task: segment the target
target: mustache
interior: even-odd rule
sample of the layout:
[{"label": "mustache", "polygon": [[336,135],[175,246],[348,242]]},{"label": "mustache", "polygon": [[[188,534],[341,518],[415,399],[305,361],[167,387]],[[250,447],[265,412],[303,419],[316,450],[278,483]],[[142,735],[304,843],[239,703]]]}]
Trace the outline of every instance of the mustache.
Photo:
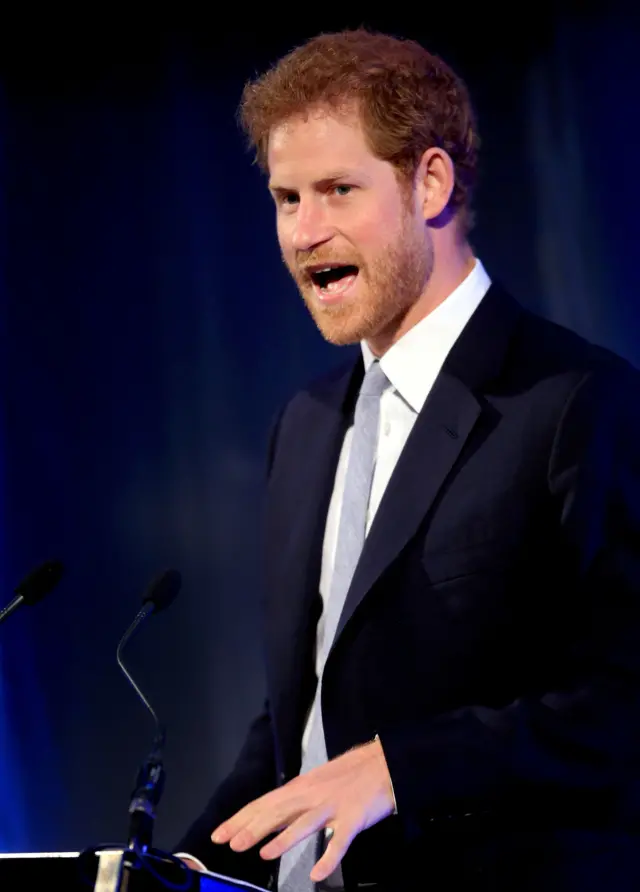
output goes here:
[{"label": "mustache", "polygon": [[309,252],[296,256],[293,267],[284,257],[282,257],[290,272],[309,281],[311,277],[307,269],[312,266],[327,265],[337,264],[347,266],[356,266],[362,271],[365,265],[359,254],[345,254]]}]

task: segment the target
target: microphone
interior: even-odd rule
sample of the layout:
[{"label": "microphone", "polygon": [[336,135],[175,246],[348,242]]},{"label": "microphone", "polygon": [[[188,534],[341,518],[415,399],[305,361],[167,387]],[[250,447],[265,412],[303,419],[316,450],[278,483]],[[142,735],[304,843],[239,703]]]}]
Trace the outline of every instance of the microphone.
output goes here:
[{"label": "microphone", "polygon": [[152,581],[143,597],[143,605],[120,641],[116,655],[118,664],[134,691],[153,719],[155,727],[155,733],[152,749],[138,771],[129,807],[130,818],[128,848],[143,852],[147,851],[151,845],[157,806],[161,798],[164,786],[165,775],[162,756],[165,742],[165,730],[153,708],[134,680],[122,661],[122,652],[125,646],[148,617],[165,609],[172,603],[180,591],[182,577],[178,571],[170,569],[163,572]]},{"label": "microphone", "polygon": [[6,619],[23,604],[31,605],[38,602],[57,586],[64,572],[64,567],[62,563],[56,560],[49,560],[30,572],[19,584],[14,591],[16,595],[9,604],[0,611],[0,623]]}]

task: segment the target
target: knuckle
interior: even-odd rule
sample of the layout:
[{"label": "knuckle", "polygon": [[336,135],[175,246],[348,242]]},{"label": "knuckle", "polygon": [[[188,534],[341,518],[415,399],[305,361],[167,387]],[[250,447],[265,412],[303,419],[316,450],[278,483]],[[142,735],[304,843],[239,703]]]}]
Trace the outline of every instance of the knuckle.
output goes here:
[{"label": "knuckle", "polygon": [[253,846],[257,840],[257,836],[255,831],[251,829],[246,828],[238,834],[238,840],[244,845]]},{"label": "knuckle", "polygon": [[349,844],[357,831],[351,823],[341,822],[336,827],[330,841],[336,848],[340,848]]},{"label": "knuckle", "polygon": [[286,847],[294,841],[296,836],[295,831],[291,825],[278,835],[277,840],[278,848]]}]

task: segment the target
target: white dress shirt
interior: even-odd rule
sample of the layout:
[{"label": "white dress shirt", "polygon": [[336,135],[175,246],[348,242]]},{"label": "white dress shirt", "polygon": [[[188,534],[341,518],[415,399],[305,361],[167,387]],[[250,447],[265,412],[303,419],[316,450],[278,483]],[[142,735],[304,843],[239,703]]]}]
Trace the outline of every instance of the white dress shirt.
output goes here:
[{"label": "white dress shirt", "polygon": [[[489,288],[491,281],[482,263],[477,259],[473,269],[458,287],[434,310],[413,327],[382,356],[380,365],[391,384],[381,397],[377,452],[367,517],[367,533],[378,508],[397,462],[414,424],[451,349]],[[328,510],[323,545],[320,581],[320,593],[324,607],[331,588],[342,500],[353,431],[350,427],[346,432],[336,471],[333,491]],[[316,654],[320,653],[324,630],[324,609],[317,627]],[[364,341],[361,346],[366,370],[376,358]],[[308,741],[311,723],[307,720],[302,741],[303,754]],[[315,668],[319,672],[319,660]]]}]

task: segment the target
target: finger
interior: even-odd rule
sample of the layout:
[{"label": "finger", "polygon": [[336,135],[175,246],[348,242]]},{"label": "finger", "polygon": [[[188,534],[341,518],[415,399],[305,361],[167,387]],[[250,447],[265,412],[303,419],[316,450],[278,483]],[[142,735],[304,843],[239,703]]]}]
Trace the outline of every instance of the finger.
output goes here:
[{"label": "finger", "polygon": [[231,840],[254,820],[256,815],[262,812],[276,811],[278,807],[278,796],[283,787],[273,790],[258,799],[255,799],[243,808],[242,808],[216,828],[211,835],[211,841],[220,844]]},{"label": "finger", "polygon": [[295,798],[291,797],[275,806],[256,810],[249,822],[236,833],[230,840],[230,846],[235,851],[244,851],[252,847],[269,835],[282,830],[290,825],[302,815],[308,811],[308,805],[303,797],[297,796]]},{"label": "finger", "polygon": [[232,837],[242,829],[250,815],[249,807],[245,807],[234,815],[229,819],[214,830],[211,835],[212,842],[219,844],[227,843]]},{"label": "finger", "polygon": [[253,801],[241,809],[220,825],[212,832],[211,837],[213,842],[219,844],[229,842],[230,839],[243,829],[253,818],[256,812],[265,806],[265,800],[267,800],[266,807],[270,807],[268,799],[271,795],[270,793]]},{"label": "finger", "polygon": [[325,827],[330,814],[326,807],[318,808],[302,812],[287,828],[260,850],[260,855],[266,860],[278,858],[285,852],[314,833]]},{"label": "finger", "polygon": [[234,851],[241,852],[251,848],[269,836],[285,829],[297,816],[295,814],[288,817],[288,819],[275,822],[273,818],[269,819],[268,823],[264,822],[257,823],[242,829],[230,839],[229,844]]},{"label": "finger", "polygon": [[350,830],[349,825],[343,823],[334,827],[330,840],[324,853],[312,869],[310,876],[311,881],[316,883],[324,880],[332,874],[340,864],[349,847],[356,833],[356,829]]}]

